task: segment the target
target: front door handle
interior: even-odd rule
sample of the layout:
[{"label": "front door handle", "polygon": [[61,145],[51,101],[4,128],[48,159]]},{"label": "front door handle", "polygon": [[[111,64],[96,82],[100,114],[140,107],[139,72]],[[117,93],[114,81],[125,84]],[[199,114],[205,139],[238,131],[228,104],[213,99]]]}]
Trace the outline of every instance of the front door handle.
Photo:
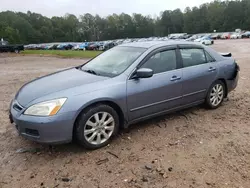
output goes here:
[{"label": "front door handle", "polygon": [[208,72],[212,72],[216,70],[216,68],[212,67],[211,66],[208,70]]},{"label": "front door handle", "polygon": [[169,80],[173,81],[180,80],[182,78],[177,76],[171,76],[173,77]]}]

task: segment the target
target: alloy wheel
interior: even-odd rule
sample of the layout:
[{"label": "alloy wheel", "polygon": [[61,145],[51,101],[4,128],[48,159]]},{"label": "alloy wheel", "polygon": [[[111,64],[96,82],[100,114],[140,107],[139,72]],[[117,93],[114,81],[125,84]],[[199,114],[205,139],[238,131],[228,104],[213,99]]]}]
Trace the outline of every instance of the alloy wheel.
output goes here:
[{"label": "alloy wheel", "polygon": [[220,84],[216,84],[212,89],[210,95],[210,103],[214,106],[216,107],[217,106],[222,102],[224,95],[224,90],[222,85]]},{"label": "alloy wheel", "polygon": [[84,130],[84,136],[85,138],[90,144],[97,145],[101,144],[107,141],[111,136],[115,128],[115,121],[112,115],[107,112],[97,112],[88,119],[85,125]]}]

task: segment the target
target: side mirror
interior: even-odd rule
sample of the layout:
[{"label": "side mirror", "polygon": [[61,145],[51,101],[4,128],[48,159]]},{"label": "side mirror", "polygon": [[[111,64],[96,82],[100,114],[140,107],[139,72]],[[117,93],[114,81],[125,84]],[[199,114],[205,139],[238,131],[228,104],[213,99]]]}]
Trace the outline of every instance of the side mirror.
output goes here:
[{"label": "side mirror", "polygon": [[135,74],[135,78],[148,78],[153,76],[153,70],[148,68],[141,68],[137,70]]}]

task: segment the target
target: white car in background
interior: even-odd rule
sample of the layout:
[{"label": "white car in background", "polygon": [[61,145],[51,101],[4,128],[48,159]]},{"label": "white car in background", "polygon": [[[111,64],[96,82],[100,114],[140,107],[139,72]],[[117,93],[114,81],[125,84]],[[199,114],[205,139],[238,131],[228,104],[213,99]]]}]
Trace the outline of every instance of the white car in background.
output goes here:
[{"label": "white car in background", "polygon": [[79,50],[79,44],[78,44],[74,46],[73,49],[74,50]]},{"label": "white car in background", "polygon": [[242,37],[243,36],[239,33],[235,33],[231,35],[230,38],[231,39],[241,39]]},{"label": "white car in background", "polygon": [[206,36],[204,37],[199,38],[193,41],[195,42],[199,42],[201,44],[206,45],[210,45],[214,44],[214,41],[210,38]]}]

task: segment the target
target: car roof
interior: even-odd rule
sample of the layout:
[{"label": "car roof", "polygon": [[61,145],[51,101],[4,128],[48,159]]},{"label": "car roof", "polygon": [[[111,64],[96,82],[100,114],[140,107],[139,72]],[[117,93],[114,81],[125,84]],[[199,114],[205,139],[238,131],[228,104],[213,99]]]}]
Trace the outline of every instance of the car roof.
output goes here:
[{"label": "car roof", "polygon": [[161,47],[175,45],[183,45],[181,44],[190,45],[197,45],[197,44],[193,42],[183,41],[171,40],[167,40],[169,41],[151,41],[139,42],[135,42],[123,44],[122,44],[118,46],[130,47],[147,48],[147,49],[153,47]]}]

